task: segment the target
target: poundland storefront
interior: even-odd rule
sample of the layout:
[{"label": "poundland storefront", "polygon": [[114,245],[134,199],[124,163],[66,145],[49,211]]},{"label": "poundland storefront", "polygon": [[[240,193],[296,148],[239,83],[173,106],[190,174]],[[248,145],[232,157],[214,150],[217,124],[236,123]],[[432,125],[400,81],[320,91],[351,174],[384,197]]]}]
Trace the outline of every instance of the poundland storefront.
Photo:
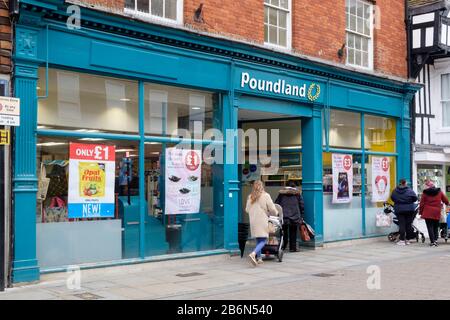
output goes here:
[{"label": "poundland storefront", "polygon": [[[21,98],[21,125],[15,132],[13,191],[14,197],[14,245],[13,282],[38,281],[40,273],[62,270],[70,265],[92,267],[224,253],[237,249],[238,223],[246,220],[241,207],[254,177],[264,180],[270,194],[274,193],[289,180],[298,180],[305,199],[306,219],[317,232],[313,245],[320,246],[325,242],[381,235],[387,231],[375,227],[375,218],[384,194],[389,192],[399,177],[410,178],[410,134],[409,103],[417,89],[411,84],[354,73],[245,45],[196,35],[188,32],[138,22],[82,8],[81,29],[67,29],[67,9],[63,1],[31,1],[23,0],[15,34],[15,96]],[[236,150],[242,146],[236,135],[223,135],[221,139],[202,132],[234,132],[238,129],[280,129],[279,165],[275,171],[259,163],[239,163]],[[181,142],[190,147],[183,153],[175,148]],[[221,146],[224,152],[209,152],[212,146]],[[223,161],[208,162],[205,153]],[[188,172],[177,167],[181,158]],[[342,186],[334,193],[333,186]]]}]

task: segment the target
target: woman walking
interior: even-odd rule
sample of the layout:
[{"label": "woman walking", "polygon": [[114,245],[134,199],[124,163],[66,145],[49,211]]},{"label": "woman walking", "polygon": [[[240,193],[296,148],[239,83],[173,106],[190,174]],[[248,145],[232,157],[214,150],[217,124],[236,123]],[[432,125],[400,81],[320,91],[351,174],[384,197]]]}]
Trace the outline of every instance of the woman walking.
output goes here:
[{"label": "woman walking", "polygon": [[283,249],[284,251],[288,243],[289,243],[290,252],[297,252],[297,230],[299,226],[303,219],[304,213],[304,204],[302,196],[296,185],[295,181],[290,181],[289,186],[284,188],[279,191],[279,195],[275,201],[275,203],[280,205],[283,209]]},{"label": "woman walking", "polygon": [[262,249],[266,243],[269,236],[269,222],[268,215],[278,215],[278,212],[269,194],[265,192],[263,182],[258,180],[254,182],[251,194],[249,196],[246,205],[246,211],[249,215],[251,234],[255,239],[257,243],[255,248],[249,256],[250,262],[255,265],[262,263],[261,252]]},{"label": "woman walking", "polygon": [[427,227],[430,240],[430,246],[437,246],[439,222],[441,215],[442,204],[449,205],[449,201],[440,188],[436,188],[432,181],[428,180],[426,183],[426,189],[424,190],[420,200],[420,204],[419,213],[423,219],[425,219]]}]

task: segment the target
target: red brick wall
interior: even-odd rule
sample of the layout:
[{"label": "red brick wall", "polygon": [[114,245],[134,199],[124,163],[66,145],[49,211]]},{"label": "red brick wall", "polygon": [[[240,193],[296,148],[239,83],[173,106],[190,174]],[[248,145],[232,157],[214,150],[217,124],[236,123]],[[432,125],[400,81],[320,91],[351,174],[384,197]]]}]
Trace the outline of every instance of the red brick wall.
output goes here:
[{"label": "red brick wall", "polygon": [[[264,0],[242,0],[238,1],[232,0],[184,0],[184,20],[185,24],[191,25],[202,30],[220,34],[233,36],[255,42],[264,43]],[[194,13],[201,3],[203,3],[203,14],[205,23],[201,24],[194,22]]]},{"label": "red brick wall", "polygon": [[0,1],[0,74],[10,74],[11,70],[11,26],[9,16],[9,11],[7,5],[2,1]]},{"label": "red brick wall", "polygon": [[[300,53],[336,62],[341,62],[338,57],[337,52],[345,42],[345,28],[346,24],[345,11],[345,0],[322,0],[318,1],[312,0],[298,0],[293,1],[292,42],[293,49]],[[341,61],[345,62],[345,57]]]},{"label": "red brick wall", "polygon": [[379,8],[380,16],[379,22],[380,28],[375,30],[374,39],[374,68],[378,71],[402,77],[407,77],[407,39],[404,14],[405,10],[405,4],[403,0],[376,1]]},{"label": "red brick wall", "polygon": [[[293,5],[292,20],[292,48],[294,52],[331,61],[337,63],[345,63],[345,56],[340,59],[337,53],[345,42],[345,27],[346,23],[345,8],[345,0],[292,0]],[[184,0],[184,22],[186,26],[199,30],[224,35],[230,38],[242,39],[261,44],[264,44],[264,0]],[[374,69],[378,72],[405,78],[407,74],[406,54],[406,34],[404,20],[404,0],[380,0],[376,2],[381,12],[380,29],[376,29],[374,33]],[[107,6],[121,13],[125,0],[82,0],[88,5]],[[204,23],[198,23],[194,21],[194,13],[201,3],[204,3],[203,10]]]}]

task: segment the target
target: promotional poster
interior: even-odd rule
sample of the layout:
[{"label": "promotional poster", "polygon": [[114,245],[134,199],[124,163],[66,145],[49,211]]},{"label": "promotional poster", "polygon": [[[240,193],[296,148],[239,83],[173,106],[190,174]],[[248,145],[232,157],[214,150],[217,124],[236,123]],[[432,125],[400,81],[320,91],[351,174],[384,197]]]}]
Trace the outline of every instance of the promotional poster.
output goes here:
[{"label": "promotional poster", "polygon": [[115,147],[113,146],[70,143],[69,178],[68,213],[68,218],[99,218],[114,217],[115,154]]},{"label": "promotional poster", "polygon": [[166,199],[165,204],[165,212],[170,215],[177,214],[190,214],[200,212],[201,190],[201,150],[191,150],[172,148],[166,148],[166,154],[165,173],[166,171],[165,188]]},{"label": "promotional poster", "polygon": [[353,189],[353,162],[352,155],[340,154],[332,154],[332,162],[333,184],[333,203],[349,203],[352,201]]},{"label": "promotional poster", "polygon": [[389,199],[390,193],[390,165],[389,158],[385,157],[372,157],[372,202],[385,202]]}]

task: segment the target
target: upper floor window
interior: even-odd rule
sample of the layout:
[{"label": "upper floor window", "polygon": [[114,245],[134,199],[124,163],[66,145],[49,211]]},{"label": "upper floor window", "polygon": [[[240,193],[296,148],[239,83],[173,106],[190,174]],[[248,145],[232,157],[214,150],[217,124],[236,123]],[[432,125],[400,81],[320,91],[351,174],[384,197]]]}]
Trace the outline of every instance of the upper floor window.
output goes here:
[{"label": "upper floor window", "polygon": [[346,32],[347,64],[349,65],[371,69],[373,68],[373,18],[372,20],[373,5],[364,1],[358,0],[346,0]]},{"label": "upper floor window", "polygon": [[291,44],[291,0],[264,0],[265,17],[264,24],[264,30],[265,42],[266,44],[278,46],[286,48],[290,48]]},{"label": "upper floor window", "polygon": [[442,115],[442,126],[447,128],[450,127],[450,74],[442,74],[441,77],[441,93]]},{"label": "upper floor window", "polygon": [[182,23],[183,13],[183,0],[125,0],[125,12],[136,14],[146,17],[150,17],[167,21]]}]

